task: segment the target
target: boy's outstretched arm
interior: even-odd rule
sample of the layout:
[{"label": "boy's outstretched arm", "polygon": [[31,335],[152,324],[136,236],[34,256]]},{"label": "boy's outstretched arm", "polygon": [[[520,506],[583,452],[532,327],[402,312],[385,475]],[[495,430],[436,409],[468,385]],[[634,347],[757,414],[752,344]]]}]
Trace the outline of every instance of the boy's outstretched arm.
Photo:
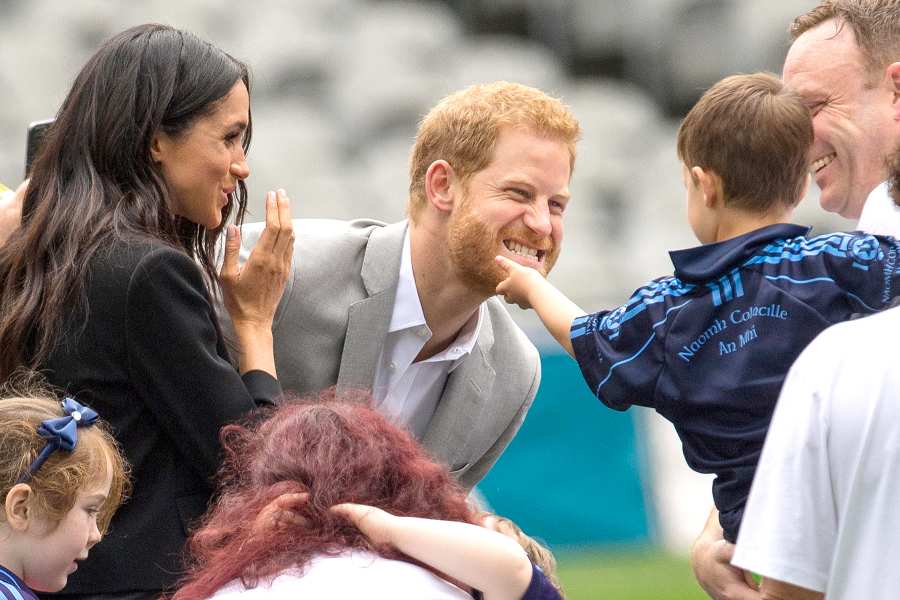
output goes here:
[{"label": "boy's outstretched arm", "polygon": [[528,588],[532,575],[531,563],[524,551],[513,539],[495,531],[466,523],[392,515],[378,508],[354,503],[344,503],[332,506],[331,511],[344,515],[374,543],[391,545],[402,552],[482,592],[486,600],[519,600]]},{"label": "boy's outstretched arm", "polygon": [[502,295],[507,302],[516,304],[524,309],[533,308],[547,329],[573,359],[574,351],[570,337],[571,324],[575,318],[587,314],[550,283],[535,269],[523,266],[502,256],[496,256],[495,261],[508,275],[496,288],[497,294]]}]

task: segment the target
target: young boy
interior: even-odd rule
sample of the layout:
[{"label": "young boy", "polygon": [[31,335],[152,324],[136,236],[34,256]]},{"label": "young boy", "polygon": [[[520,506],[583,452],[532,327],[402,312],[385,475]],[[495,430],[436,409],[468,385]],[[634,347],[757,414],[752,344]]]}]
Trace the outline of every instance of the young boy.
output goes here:
[{"label": "young boy", "polygon": [[497,260],[509,276],[496,287],[506,300],[536,311],[548,329],[578,363],[591,390],[609,407],[622,411],[633,405],[652,407],[675,425],[688,464],[696,471],[716,474],[712,493],[726,540],[734,542],[771,415],[786,373],[802,349],[822,330],[855,314],[882,310],[900,290],[894,282],[900,245],[896,240],[858,233],[835,233],[807,239],[809,228],[788,224],[794,208],[803,196],[808,182],[808,154],[814,136],[808,108],[769,74],[729,76],[708,90],[686,117],[678,133],[678,156],[683,161],[689,223],[702,246],[670,253],[675,276],[659,278],[640,288],[618,309],[587,315],[533,270],[498,256]]}]

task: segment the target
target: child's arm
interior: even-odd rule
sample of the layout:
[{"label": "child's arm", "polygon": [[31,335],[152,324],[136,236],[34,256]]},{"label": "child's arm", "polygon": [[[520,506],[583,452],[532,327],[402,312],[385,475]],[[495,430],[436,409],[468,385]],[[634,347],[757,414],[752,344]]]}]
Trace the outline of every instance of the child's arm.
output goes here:
[{"label": "child's arm", "polygon": [[431,519],[395,516],[375,507],[350,503],[334,505],[331,510],[347,517],[375,544],[389,544],[406,554],[482,592],[485,600],[520,600],[530,584],[532,573],[531,563],[524,551],[515,541],[500,533],[471,524]]},{"label": "child's arm", "polygon": [[498,284],[496,292],[504,297],[507,302],[516,304],[525,309],[532,308],[538,315],[547,329],[562,346],[570,356],[575,357],[570,335],[571,325],[575,318],[587,314],[550,283],[535,269],[522,266],[502,256],[496,256],[496,262],[507,274],[507,278]]}]

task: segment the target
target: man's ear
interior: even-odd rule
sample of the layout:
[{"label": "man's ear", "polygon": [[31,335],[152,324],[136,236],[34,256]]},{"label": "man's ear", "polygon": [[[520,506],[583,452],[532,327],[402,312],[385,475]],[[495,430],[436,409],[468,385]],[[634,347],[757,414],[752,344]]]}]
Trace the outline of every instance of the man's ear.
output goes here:
[{"label": "man's ear", "polygon": [[707,208],[714,208],[722,204],[724,197],[721,179],[714,171],[697,166],[691,167],[691,174],[697,182],[703,194],[704,199],[704,203]]},{"label": "man's ear", "polygon": [[454,203],[454,190],[456,178],[455,173],[451,165],[446,160],[436,160],[428,168],[425,175],[425,192],[428,203],[435,207],[438,211],[448,213],[452,211]]},{"label": "man's ear", "polygon": [[894,62],[887,66],[886,71],[887,78],[892,86],[893,95],[892,106],[895,121],[900,121],[900,94],[900,62]]},{"label": "man's ear", "polygon": [[29,519],[32,515],[33,509],[31,505],[34,493],[31,487],[23,483],[14,485],[7,494],[4,502],[5,518],[8,525],[15,531],[23,531],[27,529],[29,523]]}]

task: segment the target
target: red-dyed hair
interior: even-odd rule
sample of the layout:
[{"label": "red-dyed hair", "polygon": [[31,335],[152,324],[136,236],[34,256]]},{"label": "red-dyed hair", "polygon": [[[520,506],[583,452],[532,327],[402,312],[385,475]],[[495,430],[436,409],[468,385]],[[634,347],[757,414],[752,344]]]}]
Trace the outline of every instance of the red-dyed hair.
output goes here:
[{"label": "red-dyed hair", "polygon": [[[346,519],[329,511],[330,506],[347,501],[376,506],[396,515],[442,519],[477,523],[476,515],[466,503],[466,492],[450,477],[445,467],[434,462],[407,432],[391,424],[372,407],[368,396],[336,399],[332,390],[313,398],[284,404],[255,426],[228,426],[221,432],[226,458],[220,474],[220,495],[188,542],[188,573],[171,600],[196,600],[209,597],[228,582],[239,578],[248,589],[288,568],[304,566],[314,555],[337,554],[349,548],[368,549],[390,558],[409,559],[389,548],[374,546]],[[252,535],[253,520],[268,503],[284,492],[309,492],[309,501],[297,511],[306,523],[290,525],[263,536]]]}]

